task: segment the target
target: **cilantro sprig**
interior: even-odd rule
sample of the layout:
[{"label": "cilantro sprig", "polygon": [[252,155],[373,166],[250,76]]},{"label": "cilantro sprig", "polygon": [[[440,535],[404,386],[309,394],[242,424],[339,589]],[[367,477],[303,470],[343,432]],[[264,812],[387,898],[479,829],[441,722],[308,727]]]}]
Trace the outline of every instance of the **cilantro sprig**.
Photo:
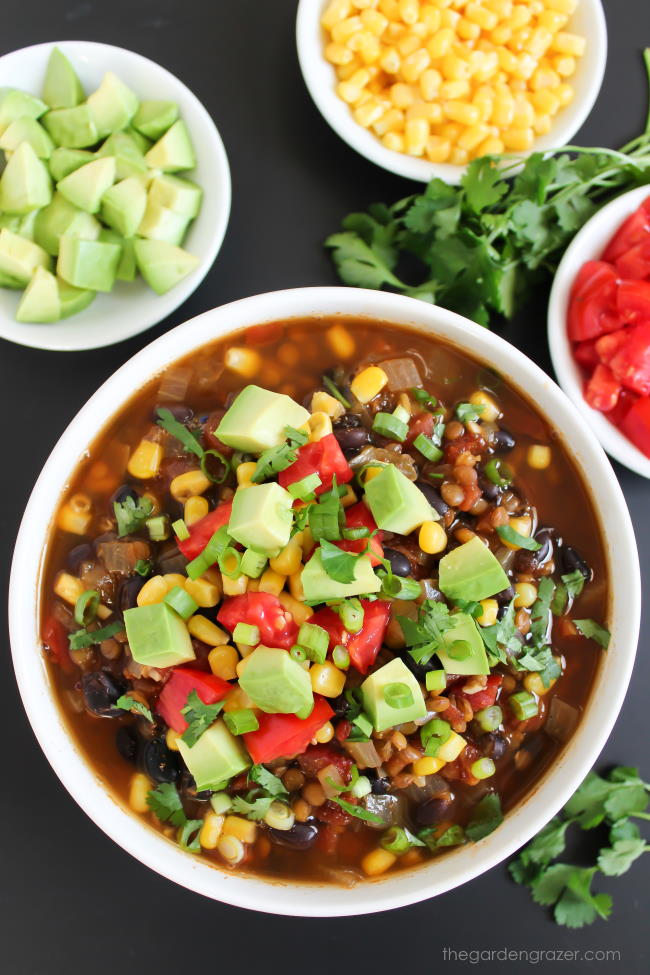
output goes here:
[{"label": "cilantro sprig", "polygon": [[307,434],[287,425],[284,431],[284,441],[280,445],[268,449],[260,455],[251,479],[253,483],[258,484],[263,482],[274,475],[290,467],[297,460],[297,448],[304,445],[308,442]]},{"label": "cilantro sprig", "polygon": [[128,695],[121,695],[115,703],[115,707],[123,710],[141,715],[152,724],[154,720],[151,710],[146,705],[139,701]]},{"label": "cilantro sprig", "polygon": [[188,695],[186,706],[180,711],[189,725],[182,736],[182,740],[190,747],[194,746],[201,736],[213,723],[224,706],[224,701],[219,701],[214,704],[206,705],[199,697],[197,692],[194,688]]},{"label": "cilantro sprig", "polygon": [[153,503],[150,498],[141,496],[136,500],[128,495],[123,502],[115,501],[113,507],[117,525],[118,537],[123,537],[134,533],[142,529],[147,519],[153,511]]},{"label": "cilantro sprig", "polygon": [[408,651],[417,664],[426,665],[434,654],[441,643],[444,632],[454,626],[454,620],[450,617],[449,609],[445,603],[438,602],[427,598],[420,606],[417,621],[403,616],[397,616],[397,620],[401,627],[406,645],[412,649]]}]

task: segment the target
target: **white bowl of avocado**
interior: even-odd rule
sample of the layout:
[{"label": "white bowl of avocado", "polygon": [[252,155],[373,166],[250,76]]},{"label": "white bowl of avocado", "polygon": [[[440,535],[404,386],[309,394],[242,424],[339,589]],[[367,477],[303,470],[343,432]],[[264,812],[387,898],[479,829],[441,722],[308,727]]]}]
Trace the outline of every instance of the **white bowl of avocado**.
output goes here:
[{"label": "white bowl of avocado", "polygon": [[85,41],[63,41],[32,46],[0,57],[0,336],[23,345],[54,350],[71,351],[107,346],[134,336],[167,317],[198,287],[216,258],[224,236],[230,212],[231,186],[227,157],[219,133],[205,108],[184,84],[161,66],[125,48]]}]

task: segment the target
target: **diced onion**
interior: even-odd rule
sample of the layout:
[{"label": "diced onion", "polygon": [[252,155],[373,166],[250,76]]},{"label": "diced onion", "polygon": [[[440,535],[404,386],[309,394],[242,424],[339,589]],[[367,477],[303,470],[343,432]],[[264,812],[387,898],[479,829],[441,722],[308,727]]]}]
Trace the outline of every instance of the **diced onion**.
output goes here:
[{"label": "diced onion", "polygon": [[391,464],[397,467],[409,480],[414,481],[417,479],[417,471],[413,459],[409,454],[405,454],[372,446],[368,446],[362,450],[349,461],[351,467],[355,470],[372,463],[383,464]]},{"label": "diced onion", "polygon": [[554,695],[550,704],[548,717],[544,729],[549,736],[560,742],[566,741],[573,733],[579,721],[580,713],[578,709],[562,700]]},{"label": "diced onion", "polygon": [[160,384],[158,397],[161,401],[176,402],[181,402],[185,399],[192,373],[192,369],[188,367],[176,367],[178,368],[168,370],[164,375]]},{"label": "diced onion", "polygon": [[388,377],[388,389],[393,392],[399,392],[414,388],[419,388],[422,384],[421,376],[417,367],[413,360],[408,357],[384,360],[380,365]]},{"label": "diced onion", "polygon": [[354,760],[359,769],[372,768],[380,768],[381,761],[374,744],[371,740],[366,742],[344,742],[345,749]]}]

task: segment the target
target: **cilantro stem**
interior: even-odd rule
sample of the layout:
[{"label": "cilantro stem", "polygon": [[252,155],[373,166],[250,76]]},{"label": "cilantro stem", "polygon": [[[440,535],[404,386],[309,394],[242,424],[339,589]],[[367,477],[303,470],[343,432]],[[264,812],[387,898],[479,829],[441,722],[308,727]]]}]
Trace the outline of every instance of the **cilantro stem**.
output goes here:
[{"label": "cilantro stem", "polygon": [[650,821],[650,813],[638,812],[636,812],[631,814],[632,817]]},{"label": "cilantro stem", "polygon": [[[644,64],[648,80],[649,90],[650,88],[650,48],[644,48],[643,55]],[[645,136],[650,135],[650,104],[648,105],[648,113],[644,132]]]}]

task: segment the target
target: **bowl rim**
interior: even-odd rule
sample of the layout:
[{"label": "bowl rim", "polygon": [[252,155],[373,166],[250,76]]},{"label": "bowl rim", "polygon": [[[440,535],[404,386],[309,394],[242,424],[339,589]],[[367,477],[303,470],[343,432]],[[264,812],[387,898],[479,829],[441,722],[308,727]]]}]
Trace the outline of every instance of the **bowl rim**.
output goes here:
[{"label": "bowl rim", "polygon": [[[412,180],[426,182],[437,177],[451,184],[459,183],[467,167],[445,163],[434,163],[386,148],[379,139],[354,120],[348,106],[335,94],[333,68],[323,57],[320,16],[328,0],[299,0],[296,19],[296,40],[298,57],[303,79],[314,103],[330,127],[353,149],[372,162],[388,171]],[[576,97],[554,123],[550,132],[536,138],[530,153],[513,154],[524,161],[532,152],[552,150],[567,144],[581,127],[590,113],[597,99],[605,73],[608,41],[606,20],[601,0],[579,0],[580,6],[572,16],[578,15],[589,32],[589,43],[584,59],[584,90],[581,97]]]},{"label": "bowl rim", "polygon": [[646,198],[650,198],[650,184],[621,194],[594,214],[575,236],[562,258],[556,273],[550,295],[547,317],[547,333],[553,367],[559,384],[587,422],[608,454],[629,469],[646,478],[650,478],[650,458],[643,453],[599,411],[592,409],[585,400],[582,392],[584,381],[582,374],[573,356],[567,332],[567,316],[570,293],[575,277],[584,262],[599,258],[605,246],[626,218],[633,213]]},{"label": "bowl rim", "polygon": [[[246,298],[209,311],[164,334],[131,358],[101,386],[67,427],[44,465],[25,510],[14,553],[9,590],[9,620],[13,661],[23,704],[46,757],[70,794],[102,830],[139,861],[186,888],[226,903],[270,913],[298,916],[343,916],[363,914],[405,906],[448,891],[499,863],[534,835],[567,800],[592,765],[605,742],[622,704],[634,661],[640,618],[641,583],[633,530],[622,492],[604,453],[560,389],[540,368],[500,337],[451,312],[408,297],[374,291],[336,287],[317,287],[275,292]],[[561,428],[585,477],[593,483],[594,506],[603,530],[612,583],[612,646],[600,664],[587,710],[571,742],[529,793],[491,836],[414,870],[344,890],[337,886],[265,881],[255,877],[226,873],[190,856],[119,804],[96,776],[67,730],[56,705],[41,654],[38,629],[40,570],[51,517],[68,478],[101,423],[163,367],[211,340],[252,324],[316,315],[335,319],[342,315],[380,319],[443,337],[486,362],[498,362],[500,371],[543,405],[548,423]]]},{"label": "bowl rim", "polygon": [[[197,119],[205,146],[200,156],[210,166],[219,184],[219,191],[211,215],[211,229],[208,246],[204,247],[199,266],[165,295],[147,294],[151,310],[147,314],[121,315],[122,334],[116,339],[112,327],[94,332],[87,331],[89,323],[76,316],[46,325],[22,324],[0,312],[0,338],[26,347],[67,352],[103,348],[129,339],[154,326],[169,316],[196,291],[210,270],[221,248],[229,222],[232,199],[232,183],[229,164],[223,141],[215,123],[204,105],[187,85],[161,64],[131,49],[98,41],[77,39],[47,41],[11,51],[0,56],[0,69],[12,61],[18,62],[27,55],[36,56],[42,52],[44,71],[48,53],[56,46],[71,56],[107,59],[111,56],[125,58],[138,68],[166,81],[190,106]],[[72,338],[55,341],[61,325],[68,326],[72,323],[79,326]],[[190,130],[194,145],[199,145],[196,120]],[[98,299],[111,297],[110,293]]]}]

